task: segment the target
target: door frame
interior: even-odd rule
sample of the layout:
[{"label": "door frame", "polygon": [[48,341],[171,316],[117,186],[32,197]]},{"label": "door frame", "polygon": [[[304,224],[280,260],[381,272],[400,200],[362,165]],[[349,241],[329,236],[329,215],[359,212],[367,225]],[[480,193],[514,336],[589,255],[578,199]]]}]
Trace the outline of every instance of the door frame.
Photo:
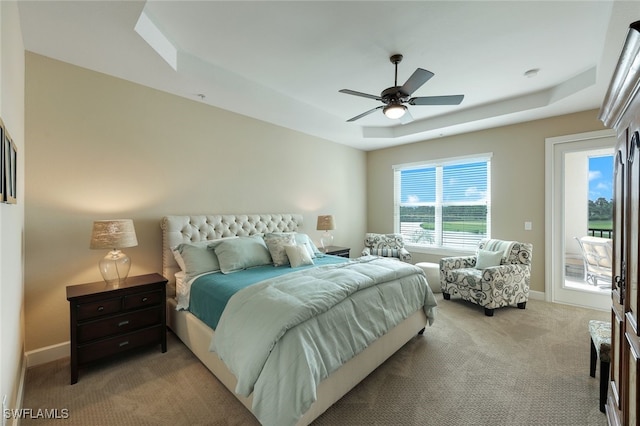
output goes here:
[{"label": "door frame", "polygon": [[[564,198],[562,189],[556,190],[557,183],[555,170],[557,166],[555,159],[555,149],[557,145],[567,143],[578,142],[611,137],[615,139],[616,135],[614,130],[607,129],[603,130],[549,138],[545,138],[545,301],[557,303],[564,303],[557,300],[556,290],[553,284],[560,276],[564,280],[563,261],[558,261],[559,255],[558,251],[563,250],[560,260],[564,258],[564,244],[557,244],[559,232],[562,231],[562,240],[564,240],[564,214],[556,214],[556,208],[563,205]],[[576,306],[584,306],[576,302]]]}]

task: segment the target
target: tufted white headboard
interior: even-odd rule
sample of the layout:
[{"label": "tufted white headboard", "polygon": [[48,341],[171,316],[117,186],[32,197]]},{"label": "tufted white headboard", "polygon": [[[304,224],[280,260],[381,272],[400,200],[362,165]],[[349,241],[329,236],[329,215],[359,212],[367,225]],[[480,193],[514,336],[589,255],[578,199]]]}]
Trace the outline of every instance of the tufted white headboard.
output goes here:
[{"label": "tufted white headboard", "polygon": [[181,216],[164,216],[161,221],[162,237],[162,269],[163,275],[171,284],[175,284],[175,275],[180,269],[176,262],[171,249],[182,243],[196,242],[204,240],[212,240],[224,237],[239,236],[248,236],[256,234],[274,232],[296,232],[302,225],[302,214],[248,214],[246,215],[203,215]]}]

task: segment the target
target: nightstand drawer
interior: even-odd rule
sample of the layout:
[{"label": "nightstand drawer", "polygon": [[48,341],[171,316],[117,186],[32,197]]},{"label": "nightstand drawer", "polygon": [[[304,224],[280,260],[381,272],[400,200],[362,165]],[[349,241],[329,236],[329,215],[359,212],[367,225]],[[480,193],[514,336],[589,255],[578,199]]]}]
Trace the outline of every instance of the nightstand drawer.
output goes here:
[{"label": "nightstand drawer", "polygon": [[78,326],[77,333],[77,338],[79,344],[100,338],[128,332],[136,330],[161,323],[162,317],[161,309],[152,307],[141,311],[137,311],[107,318],[84,323]]},{"label": "nightstand drawer", "polygon": [[164,326],[158,325],[158,326],[119,336],[82,346],[78,346],[78,359],[79,363],[88,363],[112,355],[127,351],[127,350],[148,345],[154,343],[160,343],[164,331]]},{"label": "nightstand drawer", "polygon": [[120,298],[114,298],[95,302],[83,303],[77,305],[77,319],[80,320],[99,317],[100,316],[120,312],[122,304]]},{"label": "nightstand drawer", "polygon": [[161,291],[157,290],[158,291],[153,291],[141,293],[124,297],[124,303],[123,305],[125,310],[144,307],[145,306],[151,306],[160,304],[162,297]]}]

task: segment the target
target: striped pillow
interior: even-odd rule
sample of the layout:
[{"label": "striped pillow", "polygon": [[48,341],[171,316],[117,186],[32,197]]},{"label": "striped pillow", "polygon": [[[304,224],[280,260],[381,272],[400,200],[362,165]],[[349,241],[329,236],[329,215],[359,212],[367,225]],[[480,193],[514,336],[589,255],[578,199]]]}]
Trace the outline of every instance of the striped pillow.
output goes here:
[{"label": "striped pillow", "polygon": [[371,251],[372,256],[373,255],[385,257],[399,257],[398,249],[396,248],[391,249],[389,248],[375,248],[371,249]]}]

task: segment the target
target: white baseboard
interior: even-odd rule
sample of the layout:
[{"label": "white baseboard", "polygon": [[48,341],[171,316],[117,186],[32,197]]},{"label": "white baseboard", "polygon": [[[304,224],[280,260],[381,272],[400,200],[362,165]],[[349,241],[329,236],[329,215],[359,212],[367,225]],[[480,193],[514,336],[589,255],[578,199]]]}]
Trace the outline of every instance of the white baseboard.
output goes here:
[{"label": "white baseboard", "polygon": [[530,290],[529,294],[529,298],[535,300],[540,300],[544,301],[545,299],[545,292],[536,291],[532,291]]},{"label": "white baseboard", "polygon": [[[16,398],[15,405],[16,408],[23,408],[24,392],[25,381],[26,377],[27,363],[26,354],[23,356],[19,380],[18,387],[16,394]],[[19,417],[12,417],[7,421],[7,426],[19,426],[20,422]]]},{"label": "white baseboard", "polygon": [[46,363],[70,356],[70,342],[68,341],[58,344],[49,346],[26,352],[25,354],[26,362],[26,368]]}]

